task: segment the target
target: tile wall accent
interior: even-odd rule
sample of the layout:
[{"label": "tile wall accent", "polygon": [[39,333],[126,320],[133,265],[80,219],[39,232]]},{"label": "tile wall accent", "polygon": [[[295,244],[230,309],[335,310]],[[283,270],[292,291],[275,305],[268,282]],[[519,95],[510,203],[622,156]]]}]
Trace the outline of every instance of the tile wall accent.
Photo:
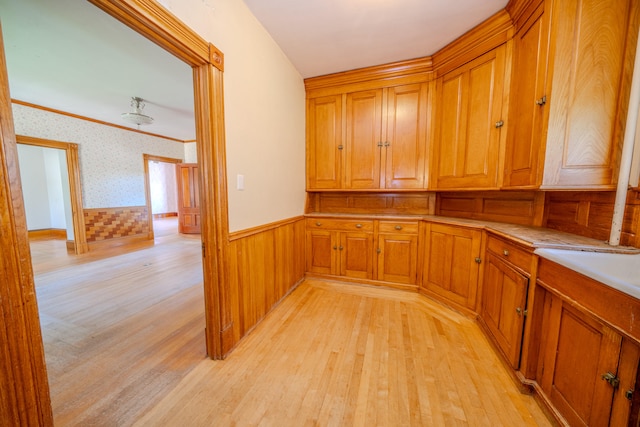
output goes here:
[{"label": "tile wall accent", "polygon": [[[15,130],[17,134],[65,142],[77,143],[79,147],[79,157],[84,208],[93,208],[124,206],[138,206],[145,205],[143,153],[172,158],[184,158],[185,152],[183,143],[125,130],[38,109],[18,104],[13,104]],[[153,131],[152,126],[145,130]]]},{"label": "tile wall accent", "polygon": [[84,214],[87,242],[90,243],[116,238],[136,236],[146,236],[149,231],[148,225],[149,223],[148,212],[146,206],[139,206],[135,207],[111,208],[85,209]]}]

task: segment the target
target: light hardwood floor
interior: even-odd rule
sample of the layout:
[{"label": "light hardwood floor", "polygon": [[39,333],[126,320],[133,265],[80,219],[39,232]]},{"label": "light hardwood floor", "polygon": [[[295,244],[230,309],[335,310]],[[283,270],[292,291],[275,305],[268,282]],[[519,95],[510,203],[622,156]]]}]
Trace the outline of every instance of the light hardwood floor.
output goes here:
[{"label": "light hardwood floor", "polygon": [[205,359],[203,303],[198,239],[166,235],[154,247],[119,256],[65,266],[63,261],[36,276],[37,287],[56,425],[145,426],[246,426],[357,425],[490,426],[551,425],[532,397],[519,392],[475,322],[415,293],[308,280],[291,293],[223,362]]}]

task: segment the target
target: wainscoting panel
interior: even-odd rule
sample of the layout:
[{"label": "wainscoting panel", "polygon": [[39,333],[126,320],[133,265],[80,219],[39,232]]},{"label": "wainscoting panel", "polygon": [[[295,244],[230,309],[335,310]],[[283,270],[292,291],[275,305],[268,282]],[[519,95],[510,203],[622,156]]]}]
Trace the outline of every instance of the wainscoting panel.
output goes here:
[{"label": "wainscoting panel", "polygon": [[[550,192],[546,194],[545,209],[545,226],[549,228],[593,238],[605,241],[609,239],[615,199],[615,192],[607,191],[605,192]],[[621,238],[621,245],[640,247],[640,194],[636,191],[629,191],[628,193]]]},{"label": "wainscoting panel", "polygon": [[304,218],[299,217],[271,224],[232,234],[229,251],[229,279],[231,292],[230,296],[233,320],[233,336],[236,343],[257,325],[271,309],[275,306],[304,278],[305,270],[304,250],[305,224]]},{"label": "wainscoting panel", "polygon": [[105,208],[84,209],[84,218],[87,241],[89,244],[107,240],[133,236],[147,238],[149,233],[149,214],[146,206],[137,206],[133,207]]},{"label": "wainscoting panel", "polygon": [[433,215],[435,207],[435,193],[426,192],[422,193],[352,193],[319,192],[315,193],[308,193],[307,208],[307,213],[317,212],[328,213],[373,214],[396,214]]},{"label": "wainscoting panel", "polygon": [[497,191],[493,192],[460,192],[438,193],[436,203],[436,215],[511,223],[525,225],[541,225],[544,211],[544,193],[539,192],[513,191]]}]

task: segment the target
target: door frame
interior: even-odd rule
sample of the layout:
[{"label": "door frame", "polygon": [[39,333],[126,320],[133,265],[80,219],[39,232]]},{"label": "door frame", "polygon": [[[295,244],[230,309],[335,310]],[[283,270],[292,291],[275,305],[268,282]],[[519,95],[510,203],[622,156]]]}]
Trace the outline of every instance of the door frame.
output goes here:
[{"label": "door frame", "polygon": [[88,252],[88,245],[86,237],[86,231],[84,219],[82,193],[78,152],[78,144],[74,143],[69,143],[51,140],[20,135],[16,135],[16,140],[19,144],[64,150],[66,155],[67,169],[68,174],[74,236],[74,250],[75,254],[82,254]]},{"label": "door frame", "polygon": [[170,163],[175,164],[180,163],[184,160],[181,159],[165,157],[147,154],[143,152],[144,170],[145,198],[145,202],[148,214],[148,231],[149,229],[148,237],[150,240],[154,240],[153,217],[152,208],[151,204],[150,187],[149,165],[149,161],[156,161],[166,163]]},{"label": "door frame", "polygon": [[[222,359],[234,346],[227,262],[228,258],[228,213],[223,84],[224,57],[221,51],[201,37],[154,0],[87,0],[96,6],[190,65],[193,69],[197,154],[200,173],[202,222],[203,274],[205,302],[205,331],[207,354],[214,359]],[[17,151],[4,49],[0,49],[0,219],[0,246],[4,254],[0,259],[0,367],[0,412],[11,425],[53,425],[53,418],[35,290],[17,156]],[[0,32],[0,46],[4,45]]]}]

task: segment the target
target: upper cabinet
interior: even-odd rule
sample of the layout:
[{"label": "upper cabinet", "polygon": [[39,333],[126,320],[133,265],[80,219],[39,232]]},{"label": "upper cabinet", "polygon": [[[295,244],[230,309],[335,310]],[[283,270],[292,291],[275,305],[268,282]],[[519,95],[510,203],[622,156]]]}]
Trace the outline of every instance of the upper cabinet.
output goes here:
[{"label": "upper cabinet", "polygon": [[639,18],[638,3],[632,0],[605,2],[590,0],[573,0],[549,1],[529,2],[529,6],[513,13],[516,26],[509,123],[505,161],[504,187],[556,189],[605,189],[614,187],[625,123]]},{"label": "upper cabinet", "polygon": [[364,190],[387,189],[422,189],[426,188],[428,104],[429,88],[427,82],[341,93],[325,97],[309,98],[307,102],[307,190],[341,189]]},{"label": "upper cabinet", "polygon": [[503,45],[437,78],[436,91],[436,124],[432,168],[432,183],[434,189],[498,189],[501,132],[504,124],[503,115],[503,94],[505,83],[505,62],[506,46]]}]

